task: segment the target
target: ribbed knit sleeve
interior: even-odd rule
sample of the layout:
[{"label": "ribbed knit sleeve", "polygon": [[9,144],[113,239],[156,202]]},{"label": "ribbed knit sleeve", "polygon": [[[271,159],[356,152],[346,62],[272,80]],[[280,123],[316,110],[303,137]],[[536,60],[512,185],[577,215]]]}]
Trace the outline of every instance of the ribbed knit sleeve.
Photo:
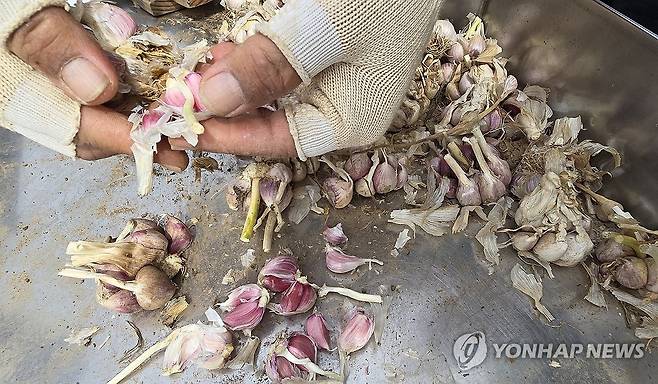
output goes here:
[{"label": "ribbed knit sleeve", "polygon": [[302,104],[289,104],[284,107],[300,158],[315,156],[335,150],[372,143],[388,129],[418,66],[443,0],[291,0],[286,3],[277,16],[260,27],[259,32],[269,37],[285,55],[307,86],[299,95]]},{"label": "ribbed knit sleeve", "polygon": [[11,34],[35,13],[48,6],[65,6],[66,0],[0,0],[0,80],[0,126],[21,134],[38,143],[71,157],[75,157],[76,151],[73,141],[78,131],[80,116],[80,105],[56,87],[43,75],[35,70],[11,53],[7,47],[7,41]]}]

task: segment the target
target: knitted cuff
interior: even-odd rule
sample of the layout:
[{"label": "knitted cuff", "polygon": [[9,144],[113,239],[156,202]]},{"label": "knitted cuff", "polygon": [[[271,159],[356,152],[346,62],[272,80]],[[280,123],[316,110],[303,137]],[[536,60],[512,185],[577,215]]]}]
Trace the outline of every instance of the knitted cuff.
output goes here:
[{"label": "knitted cuff", "polygon": [[319,156],[338,149],[338,144],[335,137],[334,129],[328,118],[316,108],[309,104],[291,104],[284,107],[289,126],[290,131],[295,143],[299,158],[304,161],[309,157]]},{"label": "knitted cuff", "polygon": [[258,31],[272,40],[282,52],[296,71],[304,83],[308,84],[313,77],[329,66],[339,61],[344,51],[339,36],[327,13],[316,0],[293,0],[287,2],[280,12],[267,23],[259,25]]}]

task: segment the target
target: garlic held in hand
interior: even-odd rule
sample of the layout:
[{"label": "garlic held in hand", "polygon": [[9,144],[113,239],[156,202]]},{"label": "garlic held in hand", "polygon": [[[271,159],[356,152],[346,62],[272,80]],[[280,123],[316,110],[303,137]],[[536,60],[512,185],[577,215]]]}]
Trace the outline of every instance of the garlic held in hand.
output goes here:
[{"label": "garlic held in hand", "polygon": [[222,319],[229,329],[236,331],[243,330],[250,330],[256,327],[261,321],[270,298],[269,294],[266,289],[262,288],[255,284],[249,284],[236,288],[230,292],[226,301],[219,304],[220,309],[225,312]]},{"label": "garlic held in hand", "polygon": [[648,278],[648,273],[647,264],[642,259],[635,257],[628,257],[623,259],[615,271],[614,276],[616,281],[623,286],[632,289],[637,289],[642,288],[647,284]]},{"label": "garlic held in hand", "polygon": [[104,274],[72,269],[65,269],[59,272],[60,276],[76,278],[93,278],[105,283],[134,293],[139,304],[144,309],[149,310],[153,310],[161,308],[172,298],[176,290],[176,286],[172,283],[164,272],[153,266],[148,265],[139,270],[134,281],[125,282]]},{"label": "garlic held in hand", "polygon": [[528,233],[530,232],[518,232],[511,236],[512,246],[518,251],[530,251],[537,243],[540,237],[540,234],[536,232]]},{"label": "garlic held in hand", "polygon": [[84,4],[84,11],[81,21],[90,28],[103,48],[112,51],[126,42],[137,30],[137,24],[127,12],[118,6],[98,1]]},{"label": "garlic held in hand", "polygon": [[282,293],[280,303],[277,303],[270,306],[270,309],[279,315],[288,316],[306,312],[314,306],[317,299],[317,294],[314,287],[306,281],[306,277],[301,277],[296,280],[286,291]]},{"label": "garlic held in hand", "polygon": [[492,172],[506,187],[511,183],[512,175],[508,162],[500,158],[486,141],[481,131],[476,128],[473,132],[474,137],[476,138]]},{"label": "garlic held in hand", "polygon": [[348,355],[363,348],[367,344],[374,332],[375,325],[373,316],[369,314],[361,307],[354,307],[344,318],[344,326],[338,340],[338,344],[341,351]]},{"label": "garlic held in hand", "polygon": [[200,324],[190,324],[178,329],[175,337],[167,347],[164,354],[162,370],[164,376],[167,376],[184,371],[190,364],[194,362],[202,368],[210,370],[219,369],[224,367],[233,350],[232,339],[231,334],[223,327]]},{"label": "garlic held in hand", "polygon": [[366,176],[370,170],[372,162],[369,156],[364,152],[360,153],[356,153],[351,155],[345,163],[344,167],[345,171],[349,174],[352,180],[356,181]]},{"label": "garlic held in hand", "polygon": [[278,256],[266,262],[266,263],[259,273],[258,278],[258,283],[273,292],[278,293],[283,292],[289,288],[296,280],[296,278],[300,273],[297,261],[294,257],[286,255]]},{"label": "garlic held in hand", "polygon": [[596,248],[595,251],[595,255],[597,259],[601,262],[610,262],[614,261],[623,257],[631,256],[635,256],[634,250],[626,245],[616,241],[612,238],[603,240]]},{"label": "garlic held in hand", "polygon": [[170,215],[165,215],[163,227],[170,241],[168,250],[170,254],[177,254],[185,250],[190,246],[194,239],[194,237],[187,225],[177,218]]},{"label": "garlic held in hand", "polygon": [[317,346],[325,350],[330,350],[330,335],[323,315],[319,312],[315,312],[308,317],[305,324],[305,328],[306,332],[311,339],[315,342]]},{"label": "garlic held in hand", "polygon": [[364,259],[345,254],[340,248],[327,245],[325,249],[326,265],[329,270],[335,273],[341,274],[350,272],[365,264],[372,263],[383,265],[383,262],[376,259]]},{"label": "garlic held in hand", "polygon": [[482,202],[478,186],[471,180],[467,176],[461,167],[450,154],[445,154],[444,159],[455,174],[459,183],[456,194],[456,197],[460,204],[464,206],[479,206]]},{"label": "garlic held in hand", "polygon": [[559,236],[552,232],[548,232],[542,236],[532,250],[541,260],[548,262],[553,262],[563,257],[568,247],[568,245],[563,235]]},{"label": "garlic held in hand", "polygon": [[482,172],[476,176],[476,178],[482,202],[486,204],[493,203],[499,200],[503,196],[505,195],[506,191],[505,185],[492,173],[486,161],[478,143],[473,137],[468,140],[473,149],[476,157],[477,162]]}]

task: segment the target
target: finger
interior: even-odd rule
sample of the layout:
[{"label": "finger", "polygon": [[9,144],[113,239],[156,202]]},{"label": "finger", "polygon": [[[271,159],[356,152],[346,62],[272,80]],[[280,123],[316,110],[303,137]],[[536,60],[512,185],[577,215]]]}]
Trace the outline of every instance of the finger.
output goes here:
[{"label": "finger", "polygon": [[90,34],[63,9],[54,7],[49,7],[32,16],[29,21],[16,30],[11,37],[8,44],[9,49],[21,59],[44,74],[71,97],[84,104],[93,105],[101,104],[108,101],[116,94],[119,82],[115,70],[99,45]]},{"label": "finger", "polygon": [[203,75],[200,91],[203,104],[219,116],[225,116],[232,117],[248,111],[254,110],[288,93],[301,83],[301,79],[282,53],[271,40],[259,33],[247,39],[246,43],[236,46],[222,58],[214,60],[213,64]]},{"label": "finger", "polygon": [[[251,114],[228,118],[215,118],[203,122],[205,133],[199,136],[199,142],[195,149],[211,152],[222,153],[229,153],[238,155],[261,156],[271,158],[292,157],[297,155],[293,138],[290,133],[286,117],[283,111],[274,112],[259,110]],[[173,149],[194,149],[184,139],[168,139]]]},{"label": "finger", "polygon": [[[97,107],[83,106],[81,110],[81,117],[80,128],[75,140],[76,144],[77,156],[86,160],[97,160],[119,154],[132,155],[130,132],[132,126],[124,115],[110,110],[104,107]],[[158,153],[154,156],[154,160],[166,168],[175,172],[180,172],[188,166],[188,158],[185,152],[173,151],[165,139],[158,144]]]}]

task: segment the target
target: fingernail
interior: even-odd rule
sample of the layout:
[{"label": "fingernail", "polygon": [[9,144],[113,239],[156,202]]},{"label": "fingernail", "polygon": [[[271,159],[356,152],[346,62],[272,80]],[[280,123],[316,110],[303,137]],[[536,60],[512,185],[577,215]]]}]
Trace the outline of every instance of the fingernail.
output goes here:
[{"label": "fingernail", "polygon": [[88,60],[80,57],[67,62],[63,67],[61,71],[61,76],[62,80],[76,97],[83,103],[90,103],[97,99],[105,90],[109,86],[110,82],[108,78],[101,70]]},{"label": "fingernail", "polygon": [[222,72],[207,79],[204,79],[201,84],[200,94],[203,104],[212,111],[221,116],[226,116],[237,109],[244,104],[244,95],[239,83],[235,77],[230,72]]}]

